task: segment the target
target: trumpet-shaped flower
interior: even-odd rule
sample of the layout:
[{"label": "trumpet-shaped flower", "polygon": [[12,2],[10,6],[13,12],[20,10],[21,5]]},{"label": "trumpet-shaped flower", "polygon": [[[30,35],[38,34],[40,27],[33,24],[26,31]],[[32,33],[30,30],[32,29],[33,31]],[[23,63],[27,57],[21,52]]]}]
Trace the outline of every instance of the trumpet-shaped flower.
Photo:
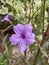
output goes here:
[{"label": "trumpet-shaped flower", "polygon": [[13,27],[13,29],[15,33],[15,34],[12,35],[9,40],[10,40],[11,44],[14,45],[18,45],[18,48],[20,52],[22,52],[26,50],[26,46],[29,45],[30,45],[35,42],[35,34],[33,33],[32,32],[33,27],[29,24],[21,25],[23,24],[17,24],[17,25]]}]

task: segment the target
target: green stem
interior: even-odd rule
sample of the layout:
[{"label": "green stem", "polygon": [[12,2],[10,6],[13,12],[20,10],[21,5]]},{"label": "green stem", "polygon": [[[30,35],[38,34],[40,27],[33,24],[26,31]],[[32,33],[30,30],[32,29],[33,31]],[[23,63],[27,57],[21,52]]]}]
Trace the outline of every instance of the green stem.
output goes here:
[{"label": "green stem", "polygon": [[44,23],[45,11],[45,0],[43,0],[43,35],[44,33]]}]

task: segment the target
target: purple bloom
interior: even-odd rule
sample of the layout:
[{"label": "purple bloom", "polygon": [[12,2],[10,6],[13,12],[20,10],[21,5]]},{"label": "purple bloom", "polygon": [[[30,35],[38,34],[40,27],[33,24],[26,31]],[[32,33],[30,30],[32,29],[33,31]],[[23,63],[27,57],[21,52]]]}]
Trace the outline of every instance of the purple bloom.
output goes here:
[{"label": "purple bloom", "polygon": [[6,15],[5,16],[2,20],[2,22],[7,21],[9,22],[10,20],[9,19],[9,15],[8,14]]},{"label": "purple bloom", "polygon": [[17,45],[18,44],[19,51],[22,52],[26,50],[26,46],[29,45],[30,45],[35,42],[35,35],[36,34],[32,33],[32,29],[33,29],[31,25],[29,24],[21,25],[23,24],[17,24],[17,25],[13,27],[13,29],[15,33],[16,34],[14,34],[10,37],[10,41],[12,45]]}]

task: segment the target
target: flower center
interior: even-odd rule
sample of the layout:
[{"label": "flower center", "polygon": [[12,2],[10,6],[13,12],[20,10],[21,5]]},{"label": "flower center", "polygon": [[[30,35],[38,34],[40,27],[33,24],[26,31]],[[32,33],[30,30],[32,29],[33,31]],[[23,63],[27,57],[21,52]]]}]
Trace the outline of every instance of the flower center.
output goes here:
[{"label": "flower center", "polygon": [[24,40],[25,36],[25,35],[23,34],[21,35]]}]

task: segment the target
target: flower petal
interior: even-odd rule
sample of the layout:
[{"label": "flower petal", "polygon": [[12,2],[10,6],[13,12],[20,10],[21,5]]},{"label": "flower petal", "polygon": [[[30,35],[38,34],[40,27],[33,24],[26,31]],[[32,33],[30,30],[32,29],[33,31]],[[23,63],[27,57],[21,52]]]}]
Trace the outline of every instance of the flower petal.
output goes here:
[{"label": "flower petal", "polygon": [[26,36],[25,40],[26,38],[26,43],[30,45],[31,44],[35,42],[35,34],[33,33],[27,33]]},{"label": "flower petal", "polygon": [[19,50],[20,52],[24,52],[26,49],[26,44],[24,40],[22,38],[18,45]]},{"label": "flower petal", "polygon": [[11,21],[9,19],[9,15],[6,15],[2,20],[2,22],[7,21]]},{"label": "flower petal", "polygon": [[17,24],[17,25],[13,27],[15,33],[22,33],[23,29],[24,26],[21,24]]},{"label": "flower petal", "polygon": [[33,27],[29,24],[25,24],[24,26],[24,30],[27,32],[32,32]]},{"label": "flower petal", "polygon": [[16,45],[19,41],[20,43],[20,35],[18,34],[14,34],[9,38],[11,39],[9,39],[12,45]]}]

